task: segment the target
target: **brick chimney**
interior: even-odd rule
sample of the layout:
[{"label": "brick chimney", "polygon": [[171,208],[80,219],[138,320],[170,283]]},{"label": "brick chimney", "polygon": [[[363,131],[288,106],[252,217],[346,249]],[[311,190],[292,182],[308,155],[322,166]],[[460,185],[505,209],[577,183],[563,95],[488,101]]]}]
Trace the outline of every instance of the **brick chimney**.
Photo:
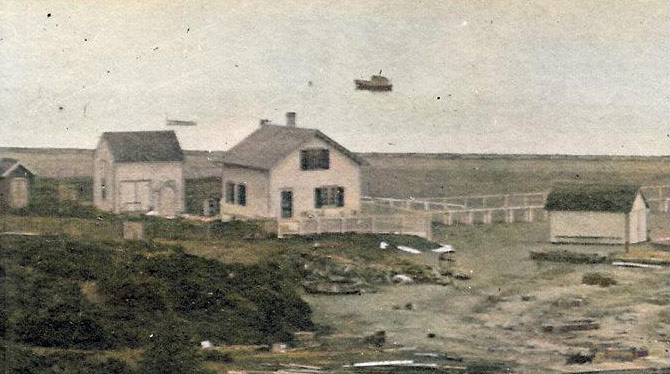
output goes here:
[{"label": "brick chimney", "polygon": [[286,126],[289,127],[296,127],[296,113],[294,112],[287,112],[286,115]]}]

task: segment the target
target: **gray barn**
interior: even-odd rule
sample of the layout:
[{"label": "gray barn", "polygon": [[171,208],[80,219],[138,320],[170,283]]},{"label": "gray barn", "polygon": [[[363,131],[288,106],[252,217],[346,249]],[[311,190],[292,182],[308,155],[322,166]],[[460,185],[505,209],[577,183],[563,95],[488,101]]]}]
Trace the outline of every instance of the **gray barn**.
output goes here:
[{"label": "gray barn", "polygon": [[170,217],[184,212],[183,152],[174,131],[139,131],[137,132],[105,132],[101,137],[96,148],[94,162],[94,203],[99,209],[116,213],[129,212],[145,213],[151,211],[161,216]]}]

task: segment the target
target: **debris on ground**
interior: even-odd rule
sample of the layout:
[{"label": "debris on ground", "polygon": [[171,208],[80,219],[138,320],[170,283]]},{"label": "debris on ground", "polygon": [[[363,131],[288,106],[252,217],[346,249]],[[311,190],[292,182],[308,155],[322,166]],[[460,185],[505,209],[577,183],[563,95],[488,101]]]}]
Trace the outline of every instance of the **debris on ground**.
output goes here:
[{"label": "debris on ground", "polygon": [[561,308],[577,308],[582,306],[588,304],[588,302],[585,298],[581,297],[569,296],[562,296],[552,301],[550,305]]},{"label": "debris on ground", "polygon": [[380,249],[384,249],[388,248],[389,244],[386,242],[384,242],[382,241],[379,246]]},{"label": "debris on ground", "polygon": [[610,361],[632,361],[638,358],[649,356],[649,352],[647,349],[633,346],[616,344],[612,345],[604,344],[594,348],[595,356],[597,360]]},{"label": "debris on ground", "polygon": [[213,346],[211,342],[206,340],[207,341],[201,341],[200,346],[201,344],[201,348],[205,349],[212,348],[212,346]]},{"label": "debris on ground", "polygon": [[613,266],[628,267],[640,268],[655,269],[663,269],[664,267],[660,265],[650,264],[648,264],[633,262],[615,261],[611,263]]},{"label": "debris on ground", "polygon": [[414,248],[409,247],[405,246],[396,246],[396,248],[402,251],[413,254],[421,254],[422,252]]},{"label": "debris on ground", "polygon": [[579,319],[559,322],[547,322],[542,325],[542,332],[559,332],[581,331],[588,330],[599,329],[600,325],[594,319],[588,318],[583,319]]},{"label": "debris on ground", "polygon": [[377,291],[373,288],[368,286],[363,283],[356,283],[352,284],[344,283],[337,283],[313,281],[308,281],[303,283],[303,287],[307,293],[314,294],[337,295],[359,294],[366,293],[373,293]]},{"label": "debris on ground", "polygon": [[599,274],[601,273],[585,273],[582,278],[582,283],[589,285],[598,285],[602,287],[606,287],[617,284],[616,280],[610,276]]},{"label": "debris on ground", "polygon": [[586,264],[605,263],[607,260],[607,256],[599,253],[590,253],[574,252],[566,250],[559,250],[557,251],[531,251],[530,256],[531,260],[544,261],[563,262],[579,264]]},{"label": "debris on ground", "polygon": [[521,296],[521,300],[525,302],[535,301],[538,298],[534,295],[528,294]]},{"label": "debris on ground", "polygon": [[410,284],[414,282],[413,278],[407,275],[403,274],[395,274],[391,279],[393,283],[400,284]]},{"label": "debris on ground", "polygon": [[381,330],[376,332],[372,335],[364,337],[363,340],[364,343],[373,345],[377,347],[383,347],[386,342],[386,332],[383,330]]},{"label": "debris on ground", "polygon": [[566,364],[584,364],[593,362],[594,357],[594,353],[590,351],[586,352],[581,352],[571,353],[567,354],[566,360]]},{"label": "debris on ground", "polygon": [[439,253],[452,253],[455,251],[451,245],[443,245],[440,247],[432,250],[432,252]]}]

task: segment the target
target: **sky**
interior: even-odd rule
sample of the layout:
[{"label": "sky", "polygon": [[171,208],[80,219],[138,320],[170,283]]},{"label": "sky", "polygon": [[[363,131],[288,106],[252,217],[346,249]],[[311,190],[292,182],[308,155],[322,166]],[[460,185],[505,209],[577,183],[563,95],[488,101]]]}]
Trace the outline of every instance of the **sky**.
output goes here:
[{"label": "sky", "polygon": [[[184,149],[226,150],[257,128],[261,117],[283,124],[285,112],[297,112],[297,126],[317,128],[354,152],[381,152],[670,155],[670,1],[580,0],[545,1],[379,0],[335,1],[274,0],[144,1],[114,0],[49,1],[0,0],[0,146],[95,148],[100,132],[175,129]],[[381,72],[393,82],[393,92],[379,93],[355,90],[353,81]],[[195,127],[166,127],[166,118],[198,121]]]}]

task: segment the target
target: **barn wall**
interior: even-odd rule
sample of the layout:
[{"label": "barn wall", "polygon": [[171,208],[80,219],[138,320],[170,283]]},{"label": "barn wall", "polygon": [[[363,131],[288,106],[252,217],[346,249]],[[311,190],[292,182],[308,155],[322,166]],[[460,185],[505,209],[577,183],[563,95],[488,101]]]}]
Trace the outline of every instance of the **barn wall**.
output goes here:
[{"label": "barn wall", "polygon": [[[271,216],[277,218],[280,214],[280,191],[284,189],[293,189],[293,211],[294,217],[311,213],[329,215],[350,214],[360,211],[361,183],[360,172],[360,166],[344,154],[327,143],[315,137],[313,140],[302,145],[301,149],[318,148],[325,148],[330,150],[330,165],[328,170],[301,170],[300,159],[300,149],[295,150],[277,165],[272,171],[271,175],[270,208]],[[339,186],[344,187],[344,207],[327,207],[320,209],[315,208],[314,188],[327,186]]]},{"label": "barn wall", "polygon": [[176,197],[174,210],[178,214],[184,212],[184,195],[183,162],[134,162],[132,163],[115,163],[114,178],[114,212],[119,213],[125,210],[121,203],[125,200],[124,192],[120,190],[122,183],[128,181],[149,181],[150,196],[149,207],[157,210],[160,203],[159,190],[165,185],[170,185],[174,187]]},{"label": "barn wall", "polygon": [[[269,217],[269,198],[268,194],[269,188],[269,173],[265,171],[227,165],[222,169],[221,198],[221,214],[236,215],[248,217]],[[237,199],[237,189],[239,184],[244,184],[246,188],[246,207],[235,203],[230,203],[226,202],[226,187],[227,183],[233,183],[236,185],[235,190],[235,199]]]},{"label": "barn wall", "polygon": [[623,244],[625,241],[625,227],[626,215],[622,213],[598,212],[560,211],[552,211],[550,214],[550,230],[551,242],[556,243],[586,243],[609,244]]},{"label": "barn wall", "polygon": [[[106,211],[110,211],[114,209],[114,201],[115,191],[114,174],[113,170],[114,166],[113,158],[106,141],[101,140],[99,143],[94,155],[93,170],[93,193],[94,205],[99,209]],[[102,180],[105,180],[106,197],[103,200],[102,187]]]}]

